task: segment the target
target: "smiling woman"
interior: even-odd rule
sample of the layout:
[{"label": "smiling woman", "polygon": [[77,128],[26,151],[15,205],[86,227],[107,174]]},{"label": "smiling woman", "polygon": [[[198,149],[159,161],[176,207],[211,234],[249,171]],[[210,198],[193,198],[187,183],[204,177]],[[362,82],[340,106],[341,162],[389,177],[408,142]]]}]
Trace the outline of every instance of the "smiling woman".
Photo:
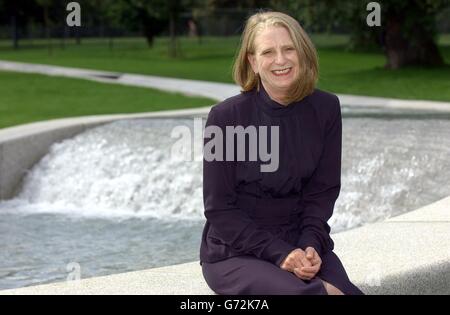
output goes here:
[{"label": "smiling woman", "polygon": [[[248,161],[222,159],[212,160],[205,154],[203,164],[203,194],[206,222],[203,232],[200,253],[200,261],[205,279],[211,289],[220,294],[363,294],[350,280],[342,264],[334,252],[334,243],[330,236],[330,227],[327,222],[331,216],[341,188],[341,162],[342,120],[339,100],[335,95],[315,89],[318,72],[315,48],[297,21],[288,15],[277,12],[263,12],[251,16],[247,22],[242,38],[242,44],[234,66],[234,79],[242,88],[242,93],[227,99],[213,107],[208,116],[206,127],[215,126],[222,130],[222,134],[232,126],[265,126],[278,127],[277,147],[279,151],[279,163],[275,172],[261,172],[260,167],[264,160]],[[226,147],[214,149],[225,156],[243,153]],[[242,150],[249,153],[250,149],[245,143]],[[205,148],[209,138],[205,134]]]},{"label": "smiling woman", "polygon": [[298,22],[286,15],[281,14],[276,17],[280,22],[270,24],[263,21],[263,16],[254,15],[247,24],[248,36],[243,36],[241,49],[234,65],[234,80],[243,87],[243,91],[249,91],[255,87],[259,90],[259,81],[262,81],[266,90],[272,99],[283,105],[300,100],[313,92],[318,76],[318,66],[316,50],[308,36],[300,26],[296,27]]},{"label": "smiling woman", "polygon": [[271,95],[273,99],[284,105],[284,96],[289,95],[289,90],[299,78],[299,57],[287,29],[283,27],[270,27],[261,32],[255,39],[256,52],[248,54],[249,61],[255,74],[259,75],[266,86],[267,91]]}]

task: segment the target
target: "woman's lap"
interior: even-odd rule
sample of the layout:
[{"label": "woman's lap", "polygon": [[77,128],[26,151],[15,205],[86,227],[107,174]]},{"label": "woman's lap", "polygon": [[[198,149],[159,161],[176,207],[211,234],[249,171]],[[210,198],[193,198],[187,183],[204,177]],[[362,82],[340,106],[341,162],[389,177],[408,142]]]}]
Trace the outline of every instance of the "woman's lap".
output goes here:
[{"label": "woman's lap", "polygon": [[212,290],[219,294],[232,295],[236,294],[249,295],[273,295],[280,294],[289,295],[312,294],[326,294],[325,288],[320,279],[314,279],[310,281],[303,281],[290,272],[284,270],[269,262],[246,255],[233,257],[214,263],[202,263],[203,274],[206,281]]},{"label": "woman's lap", "polygon": [[249,255],[237,256],[213,263],[202,262],[202,270],[204,278],[211,289],[218,294],[233,295],[237,294],[248,295],[275,295],[279,294],[288,295],[297,295],[328,294],[320,278],[335,286],[346,294],[361,294],[362,292],[350,282],[340,261],[336,255],[332,252],[328,252],[322,259],[322,267],[316,277],[308,281],[302,280],[290,272],[286,271],[271,263]]}]

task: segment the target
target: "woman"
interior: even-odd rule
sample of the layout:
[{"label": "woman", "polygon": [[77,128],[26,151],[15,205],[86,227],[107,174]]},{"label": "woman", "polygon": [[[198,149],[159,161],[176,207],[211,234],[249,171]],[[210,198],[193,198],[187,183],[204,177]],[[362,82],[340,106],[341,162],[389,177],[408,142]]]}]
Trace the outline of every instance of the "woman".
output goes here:
[{"label": "woman", "polygon": [[[241,45],[234,67],[234,79],[242,88],[242,93],[215,105],[209,113],[206,125],[203,169],[203,187],[206,222],[203,233],[200,251],[200,262],[205,280],[212,290],[220,294],[363,294],[348,278],[346,272],[339,259],[333,252],[334,244],[329,235],[330,228],[327,222],[332,214],[335,202],[340,192],[342,123],[339,99],[334,95],[315,89],[318,72],[318,67],[315,49],[307,35],[296,20],[285,14],[277,12],[260,12],[248,18],[242,37]],[[212,147],[207,140],[219,134],[228,135],[226,126],[241,126],[245,128],[253,126],[277,127],[277,132],[270,131],[271,150],[278,149],[278,163],[275,171],[262,171],[263,158],[253,160],[247,157],[247,153],[255,149],[248,140],[244,145],[246,159],[236,158],[241,152],[237,152],[234,140],[226,137],[227,145],[214,148],[215,154],[222,153],[224,158],[206,159],[207,149]],[[206,132],[209,126],[219,127],[221,131]]]}]

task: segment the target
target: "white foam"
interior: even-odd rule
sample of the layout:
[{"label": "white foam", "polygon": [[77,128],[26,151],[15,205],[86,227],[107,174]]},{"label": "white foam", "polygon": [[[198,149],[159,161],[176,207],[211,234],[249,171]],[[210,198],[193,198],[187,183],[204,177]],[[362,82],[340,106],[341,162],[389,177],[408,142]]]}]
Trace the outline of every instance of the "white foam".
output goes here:
[{"label": "white foam", "polygon": [[203,211],[201,183],[202,166],[200,162],[183,162],[170,159],[170,146],[175,140],[170,137],[171,127],[181,121],[155,120],[151,123],[144,120],[135,120],[131,122],[121,121],[92,129],[73,138],[52,145],[50,151],[31,171],[26,178],[24,186],[16,201],[22,204],[22,211],[55,213],[91,217],[151,217],[163,219],[202,219]]},{"label": "white foam", "polygon": [[[99,217],[115,219],[132,217],[141,218],[155,218],[163,220],[203,220],[202,171],[201,159],[185,162],[170,159],[170,149],[175,140],[170,135],[172,128],[181,124],[193,128],[193,119],[143,119],[141,120],[119,121],[89,130],[72,138],[52,145],[49,153],[33,167],[25,179],[23,188],[16,199],[0,203],[0,210],[22,213],[51,213],[81,217]],[[449,176],[450,172],[450,139],[441,136],[450,130],[450,122],[442,120],[388,120],[364,118],[344,119],[343,144],[342,187],[333,215],[329,222],[333,233],[358,226],[368,222],[375,222],[425,205],[448,195],[450,190]]]}]

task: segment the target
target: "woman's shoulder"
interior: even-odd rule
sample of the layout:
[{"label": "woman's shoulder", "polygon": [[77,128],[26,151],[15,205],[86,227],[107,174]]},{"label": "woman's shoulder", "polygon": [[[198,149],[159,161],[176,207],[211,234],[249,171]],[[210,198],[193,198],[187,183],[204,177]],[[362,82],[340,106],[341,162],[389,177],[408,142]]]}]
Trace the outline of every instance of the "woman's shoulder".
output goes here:
[{"label": "woman's shoulder", "polygon": [[319,89],[315,89],[313,93],[309,96],[308,101],[311,105],[316,115],[324,126],[330,124],[337,119],[341,117],[341,109],[340,102],[338,96],[332,93],[324,91]]},{"label": "woman's shoulder", "polygon": [[340,102],[338,96],[330,92],[315,88],[313,92],[309,97],[309,101],[314,104],[318,106],[331,106],[333,107],[340,106]]},{"label": "woman's shoulder", "polygon": [[251,98],[252,92],[251,91],[247,92],[242,92],[239,94],[230,97],[212,106],[211,111],[210,109],[210,114],[213,113],[220,116],[224,118],[229,118],[231,119],[244,110],[249,108],[251,106],[244,106],[251,102]]}]

